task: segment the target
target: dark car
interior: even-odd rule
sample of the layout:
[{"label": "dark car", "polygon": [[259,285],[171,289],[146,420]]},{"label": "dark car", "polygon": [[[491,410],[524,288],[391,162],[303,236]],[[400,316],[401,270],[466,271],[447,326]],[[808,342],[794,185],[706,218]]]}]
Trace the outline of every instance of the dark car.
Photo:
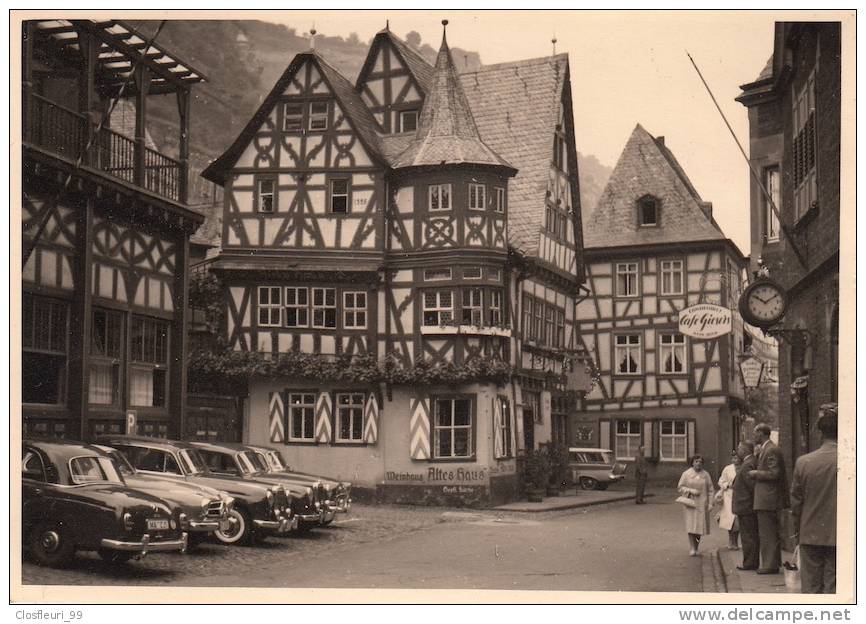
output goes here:
[{"label": "dark car", "polygon": [[206,486],[223,491],[235,499],[233,508],[227,513],[232,521],[227,527],[218,529],[213,533],[217,540],[225,544],[248,544],[272,534],[285,533],[297,526],[297,520],[293,518],[285,488],[279,485],[224,475],[211,472],[199,454],[198,449],[187,442],[135,436],[112,435],[99,438],[100,443],[118,449],[140,473]]},{"label": "dark car", "polygon": [[233,443],[193,442],[210,470],[216,473],[275,484],[280,484],[293,494],[293,513],[299,519],[298,528],[305,530],[321,525],[325,518],[325,512],[319,499],[321,491],[321,485],[318,481],[311,485],[288,475],[269,473],[266,465],[261,461],[256,453],[240,444]]},{"label": "dark car", "polygon": [[159,498],[128,487],[110,456],[94,446],[70,441],[24,440],[22,457],[22,535],[24,545],[37,562],[44,565],[59,566],[71,562],[76,550],[96,550],[104,559],[117,562],[159,551],[185,551],[187,544],[187,534],[181,530],[178,519],[168,504]]},{"label": "dark car", "polygon": [[296,471],[287,465],[279,450],[269,447],[254,445],[245,445],[250,449],[254,451],[266,465],[269,473],[286,474],[303,482],[311,484],[319,482],[324,491],[323,500],[323,506],[326,511],[325,523],[331,522],[334,512],[348,513],[351,506],[351,484],[326,477]]},{"label": "dark car", "polygon": [[111,447],[94,445],[108,453],[115,462],[126,483],[131,487],[157,497],[179,508],[179,521],[181,529],[188,532],[190,547],[203,541],[212,535],[216,530],[230,531],[232,521],[230,514],[235,500],[226,493],[203,485],[147,474],[136,469],[132,465],[121,452]]}]

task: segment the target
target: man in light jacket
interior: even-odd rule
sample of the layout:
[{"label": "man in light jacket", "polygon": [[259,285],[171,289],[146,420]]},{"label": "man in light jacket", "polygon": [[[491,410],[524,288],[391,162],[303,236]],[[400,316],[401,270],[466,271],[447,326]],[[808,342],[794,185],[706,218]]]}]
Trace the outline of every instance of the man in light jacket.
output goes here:
[{"label": "man in light jacket", "polygon": [[784,457],[780,449],[770,439],[771,428],[765,422],[755,426],[754,435],[758,469],[748,471],[749,476],[755,480],[754,499],[754,509],[757,516],[760,547],[760,567],[757,574],[777,574],[781,565],[781,542],[779,532],[779,511],[789,507],[787,480]]},{"label": "man in light jacket", "polygon": [[791,493],[791,505],[793,522],[800,549],[800,566],[803,593],[836,593],[836,546],[838,422],[836,403],[821,405],[817,426],[822,436],[822,444],[820,448],[797,459],[793,474]]}]

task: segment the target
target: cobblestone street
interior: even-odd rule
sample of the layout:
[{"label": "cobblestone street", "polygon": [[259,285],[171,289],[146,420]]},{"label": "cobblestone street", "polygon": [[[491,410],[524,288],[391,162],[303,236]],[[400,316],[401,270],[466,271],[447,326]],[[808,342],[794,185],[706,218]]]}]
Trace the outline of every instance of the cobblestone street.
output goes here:
[{"label": "cobblestone street", "polygon": [[216,575],[235,575],[239,579],[247,577],[258,569],[286,564],[287,571],[296,566],[303,566],[302,562],[309,558],[335,552],[354,544],[377,543],[445,521],[442,509],[416,507],[355,505],[348,515],[340,515],[330,526],[313,530],[305,534],[296,533],[286,537],[269,537],[263,544],[247,547],[227,547],[214,543],[205,543],[186,555],[168,553],[148,555],[145,559],[121,565],[111,565],[101,560],[95,553],[81,551],[68,569],[53,569],[39,566],[25,560],[22,571],[23,584],[104,585],[172,584],[196,585],[199,580]]}]

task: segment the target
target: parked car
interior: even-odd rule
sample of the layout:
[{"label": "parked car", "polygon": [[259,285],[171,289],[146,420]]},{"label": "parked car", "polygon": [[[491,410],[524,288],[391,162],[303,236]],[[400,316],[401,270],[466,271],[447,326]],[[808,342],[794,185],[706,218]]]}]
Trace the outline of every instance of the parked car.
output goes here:
[{"label": "parked car", "polygon": [[244,479],[211,472],[195,447],[186,442],[155,438],[117,435],[99,437],[99,443],[118,449],[139,472],[205,486],[223,491],[235,498],[234,505],[228,514],[233,521],[226,528],[220,527],[213,533],[217,540],[225,544],[248,544],[273,534],[286,533],[297,527],[297,521],[293,516],[285,488],[277,484]]},{"label": "parked car", "polygon": [[247,447],[255,452],[266,465],[270,473],[286,474],[308,483],[320,482],[324,490],[323,505],[330,511],[342,513],[348,513],[351,506],[351,483],[343,482],[326,477],[296,471],[288,466],[279,450],[269,447],[254,445],[247,445]]},{"label": "parked car", "polygon": [[254,452],[239,443],[193,442],[210,470],[218,474],[223,474],[281,485],[293,494],[293,511],[298,520],[298,529],[305,530],[321,525],[325,519],[325,512],[320,501],[321,485],[318,481],[310,485],[288,475],[268,472],[267,467]]},{"label": "parked car", "polygon": [[115,462],[124,480],[129,486],[157,497],[179,508],[179,521],[181,529],[188,532],[190,548],[212,536],[215,530],[230,531],[233,519],[229,516],[235,500],[227,493],[202,485],[145,473],[137,470],[120,451],[108,446],[94,445],[110,455]]},{"label": "parked car", "polygon": [[24,440],[22,457],[22,532],[23,544],[37,562],[44,565],[59,566],[69,563],[77,550],[96,550],[102,558],[114,562],[123,561],[157,551],[184,551],[187,546],[187,536],[168,504],[159,498],[128,487],[110,456],[94,446],[72,441]]},{"label": "parked car", "polygon": [[592,448],[569,448],[569,466],[572,483],[579,484],[582,489],[589,490],[597,489],[604,490],[612,483],[617,483],[625,478],[626,467],[624,463],[614,461],[613,453],[610,449]]}]

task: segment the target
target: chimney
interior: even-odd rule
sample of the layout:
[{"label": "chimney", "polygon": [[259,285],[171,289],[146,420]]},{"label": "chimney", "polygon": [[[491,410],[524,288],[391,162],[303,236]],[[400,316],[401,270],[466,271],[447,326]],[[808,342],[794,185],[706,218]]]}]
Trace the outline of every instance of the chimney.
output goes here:
[{"label": "chimney", "polygon": [[714,218],[713,217],[713,207],[712,202],[700,201],[700,206],[705,215],[710,219]]}]

